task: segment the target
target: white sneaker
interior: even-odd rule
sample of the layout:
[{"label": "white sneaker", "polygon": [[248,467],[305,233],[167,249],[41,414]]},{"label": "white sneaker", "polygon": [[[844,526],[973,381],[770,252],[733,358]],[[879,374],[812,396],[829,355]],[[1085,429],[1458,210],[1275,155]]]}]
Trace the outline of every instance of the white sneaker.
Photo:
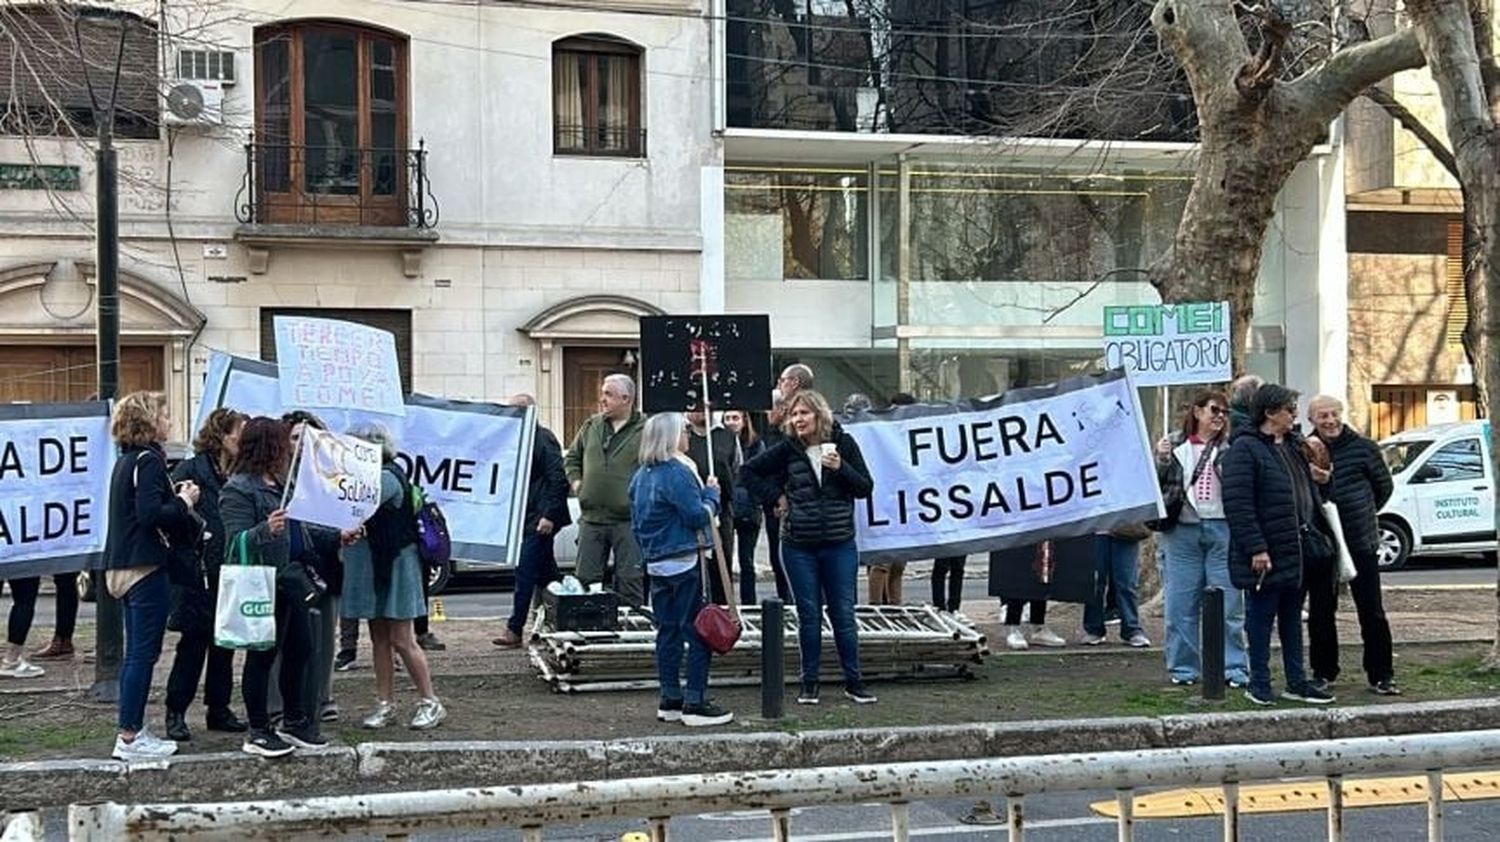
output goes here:
[{"label": "white sneaker", "polygon": [[6,661],[0,660],[0,677],[5,677],[21,679],[28,679],[41,677],[45,674],[45,670],[28,662],[26,658],[22,657],[15,661]]},{"label": "white sneaker", "polygon": [[1007,647],[1012,650],[1021,651],[1030,648],[1026,638],[1019,626],[1009,626],[1006,639]]},{"label": "white sneaker", "polygon": [[180,746],[173,740],[160,738],[150,731],[149,726],[145,726],[137,734],[136,740],[137,744],[144,739],[147,745],[151,746],[153,750],[158,752],[163,756],[169,756],[176,753]]},{"label": "white sneaker", "polygon": [[176,753],[178,745],[172,741],[166,741],[155,738],[146,731],[140,731],[132,742],[125,742],[123,737],[117,735],[112,757],[126,762],[162,759]]},{"label": "white sneaker", "polygon": [[1152,645],[1148,637],[1141,632],[1136,632],[1127,640],[1127,645],[1133,648],[1148,648]]},{"label": "white sneaker", "polygon": [[1034,626],[1030,638],[1030,642],[1036,645],[1050,648],[1065,647],[1067,644],[1066,640],[1058,635],[1046,626]]},{"label": "white sneaker", "polygon": [[446,718],[446,710],[439,700],[435,698],[421,700],[409,727],[415,730],[424,730],[436,727]]},{"label": "white sneaker", "polygon": [[394,717],[396,706],[392,701],[378,700],[376,707],[360,722],[363,728],[372,730],[386,727]]}]

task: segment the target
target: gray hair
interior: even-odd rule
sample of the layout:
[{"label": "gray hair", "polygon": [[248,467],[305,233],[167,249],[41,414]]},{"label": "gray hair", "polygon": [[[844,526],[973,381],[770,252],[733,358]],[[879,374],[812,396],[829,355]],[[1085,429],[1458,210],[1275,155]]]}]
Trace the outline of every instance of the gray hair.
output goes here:
[{"label": "gray hair", "polygon": [[1345,406],[1341,400],[1336,397],[1325,394],[1319,394],[1309,400],[1307,406],[1307,414],[1310,417],[1321,408],[1327,408],[1332,409],[1341,414],[1345,411]]},{"label": "gray hair", "polygon": [[687,426],[686,417],[680,412],[665,412],[651,415],[644,424],[638,457],[640,465],[652,465],[671,461],[679,451],[681,437]]},{"label": "gray hair", "polygon": [[869,397],[862,393],[852,393],[846,399],[843,406],[843,413],[847,415],[851,415],[868,410],[872,407],[872,403]]},{"label": "gray hair", "polygon": [[801,389],[812,389],[814,382],[814,373],[808,365],[800,363],[795,363],[787,367],[782,373],[782,377],[794,379]]},{"label": "gray hair", "polygon": [[1244,408],[1250,405],[1256,393],[1266,382],[1263,378],[1252,374],[1248,374],[1235,379],[1230,386],[1229,402],[1231,406]]},{"label": "gray hair", "polygon": [[634,399],[636,392],[636,385],[632,378],[627,375],[619,373],[615,373],[605,377],[601,384],[601,388],[612,384],[617,386],[624,391],[627,397]]},{"label": "gray hair", "polygon": [[348,435],[360,439],[369,443],[381,446],[383,461],[393,461],[397,453],[397,445],[393,434],[387,426],[379,422],[362,422],[354,426],[348,431]]}]

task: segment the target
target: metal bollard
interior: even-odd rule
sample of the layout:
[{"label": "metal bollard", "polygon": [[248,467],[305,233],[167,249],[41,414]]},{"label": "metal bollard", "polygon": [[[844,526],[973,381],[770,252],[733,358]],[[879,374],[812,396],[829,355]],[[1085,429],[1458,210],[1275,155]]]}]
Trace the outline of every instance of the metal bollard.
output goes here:
[{"label": "metal bollard", "polygon": [[761,717],[766,720],[777,720],[783,716],[785,647],[784,606],[778,598],[764,599],[761,604]]},{"label": "metal bollard", "polygon": [[1223,701],[1226,696],[1226,680],[1224,656],[1225,638],[1225,596],[1222,588],[1210,587],[1203,592],[1200,626],[1202,699],[1209,701]]}]

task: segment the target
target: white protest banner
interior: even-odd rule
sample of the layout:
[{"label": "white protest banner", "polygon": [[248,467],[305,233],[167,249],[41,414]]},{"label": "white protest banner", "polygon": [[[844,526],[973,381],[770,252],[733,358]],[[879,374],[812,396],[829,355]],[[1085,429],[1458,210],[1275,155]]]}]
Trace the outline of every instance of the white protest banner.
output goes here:
[{"label": "white protest banner", "polygon": [[287,515],[294,519],[339,529],[355,529],[375,513],[380,501],[381,447],[361,440],[304,426],[300,439],[293,485],[287,505]]},{"label": "white protest banner", "polygon": [[1232,378],[1232,355],[1230,310],[1228,302],[1158,305],[1104,306],[1103,329],[1106,369],[1124,368],[1136,386],[1163,386],[1227,382]]},{"label": "white protest banner", "polygon": [[305,317],[278,316],[273,319],[281,401],[284,406],[300,409],[342,408],[393,416],[404,415],[405,409],[394,335],[389,332],[353,322]]},{"label": "white protest banner", "polygon": [[1162,516],[1162,504],[1137,393],[1122,371],[1071,379],[1053,385],[1013,390],[998,398],[949,404],[904,406],[847,416],[844,427],[857,441],[874,480],[874,496],[856,505],[857,540],[862,563],[870,564],[969,554],[1081,535]]},{"label": "white protest banner", "polygon": [[[407,397],[404,419],[347,411],[321,411],[317,414],[334,430],[345,431],[358,421],[377,420],[391,428],[400,449],[397,460],[410,479],[441,507],[448,522],[455,560],[514,566],[519,559],[520,533],[535,424],[535,408],[456,401],[413,394]],[[259,414],[280,415],[280,403],[266,404],[280,393],[276,386],[278,370],[275,364],[216,353],[210,365],[200,417],[220,405]]]},{"label": "white protest banner", "polygon": [[109,488],[116,450],[110,436],[110,408],[107,401],[57,404],[0,405],[0,580],[74,571],[93,566],[101,559],[106,543]]}]

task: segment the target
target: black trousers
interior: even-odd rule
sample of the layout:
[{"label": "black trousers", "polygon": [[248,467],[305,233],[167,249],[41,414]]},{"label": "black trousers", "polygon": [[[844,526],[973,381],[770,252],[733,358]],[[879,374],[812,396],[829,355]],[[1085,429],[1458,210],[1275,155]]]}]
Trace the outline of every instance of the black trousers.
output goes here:
[{"label": "black trousers", "polygon": [[1353,555],[1357,575],[1348,585],[1356,608],[1363,646],[1363,666],[1369,682],[1373,684],[1394,678],[1392,633],[1384,610],[1378,564],[1375,553]]},{"label": "black trousers", "polygon": [[1340,671],[1336,619],[1338,588],[1336,573],[1336,559],[1314,561],[1304,560],[1302,594],[1307,603],[1308,661],[1312,678],[1332,681],[1336,679]]},{"label": "black trousers", "polygon": [[[1022,610],[1028,601],[1023,599],[1003,599],[1004,615],[1004,625],[1019,625],[1021,621]],[[1030,600],[1030,608],[1029,623],[1038,626],[1045,624],[1046,600]]]},{"label": "black trousers", "polygon": [[283,703],[283,720],[289,727],[309,722],[305,691],[306,665],[314,646],[306,603],[278,587],[276,597],[276,647],[268,650],[247,652],[242,677],[242,695],[250,728],[260,730],[268,729],[270,722],[267,707],[267,695],[271,670],[279,651],[282,659],[279,674],[279,688]]},{"label": "black trousers", "polygon": [[7,639],[10,644],[19,646],[25,644],[35,616],[35,608],[40,586],[39,576],[8,580],[12,595],[13,602],[8,616]]},{"label": "black trousers", "polygon": [[940,610],[954,612],[959,611],[965,574],[966,556],[955,556],[935,559],[931,576],[932,604]]}]

